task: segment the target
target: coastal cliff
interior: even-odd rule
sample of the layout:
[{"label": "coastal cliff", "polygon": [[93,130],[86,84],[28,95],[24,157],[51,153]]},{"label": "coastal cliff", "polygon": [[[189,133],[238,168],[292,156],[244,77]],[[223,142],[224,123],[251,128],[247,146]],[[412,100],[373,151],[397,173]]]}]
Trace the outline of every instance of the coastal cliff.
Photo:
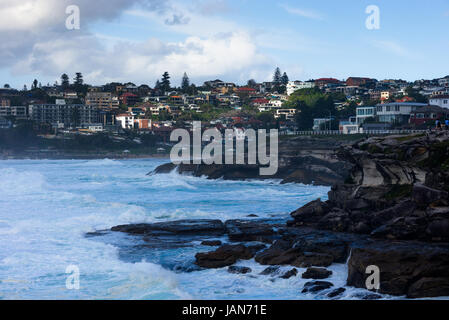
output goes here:
[{"label": "coastal cliff", "polygon": [[282,180],[282,183],[298,183],[328,186],[341,182],[343,182],[351,167],[346,160],[339,159],[336,155],[336,150],[347,142],[344,140],[338,140],[334,138],[304,136],[302,137],[287,138],[279,140],[279,167],[277,173],[271,176],[260,176],[258,165],[207,165],[181,164],[177,166],[170,163],[162,165],[154,170],[153,174],[168,173],[176,169],[181,174],[191,174],[197,177],[206,177],[209,179],[240,180],[249,179],[277,179]]}]

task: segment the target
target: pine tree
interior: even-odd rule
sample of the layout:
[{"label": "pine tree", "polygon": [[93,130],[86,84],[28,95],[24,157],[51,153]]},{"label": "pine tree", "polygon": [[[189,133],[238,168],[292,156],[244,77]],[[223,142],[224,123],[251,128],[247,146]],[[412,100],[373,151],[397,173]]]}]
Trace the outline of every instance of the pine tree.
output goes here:
[{"label": "pine tree", "polygon": [[286,86],[288,84],[289,80],[289,78],[286,72],[284,72],[281,78],[281,83]]},{"label": "pine tree", "polygon": [[38,80],[36,79],[35,78],[31,86],[31,89],[37,89],[38,85]]},{"label": "pine tree", "polygon": [[281,68],[277,67],[273,76],[273,82],[277,84],[281,83],[282,74],[280,69]]},{"label": "pine tree", "polygon": [[67,74],[64,73],[61,77],[61,85],[63,89],[64,90],[68,88],[70,84],[69,82],[69,78]]},{"label": "pine tree", "polygon": [[170,83],[170,76],[168,72],[164,72],[164,74],[162,76],[161,85],[161,89],[165,92],[169,92],[171,88]]},{"label": "pine tree", "polygon": [[182,79],[181,88],[184,93],[186,93],[187,92],[190,86],[190,82],[189,78],[185,72]]},{"label": "pine tree", "polygon": [[74,83],[76,86],[80,86],[83,85],[83,76],[81,72],[77,72],[75,77],[74,79]]}]

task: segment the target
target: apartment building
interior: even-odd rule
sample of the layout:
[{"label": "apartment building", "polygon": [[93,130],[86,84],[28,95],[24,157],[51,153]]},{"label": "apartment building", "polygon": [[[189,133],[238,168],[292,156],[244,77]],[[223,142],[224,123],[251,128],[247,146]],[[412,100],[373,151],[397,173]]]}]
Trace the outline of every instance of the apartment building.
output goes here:
[{"label": "apartment building", "polygon": [[0,117],[13,117],[17,119],[18,120],[23,120],[28,119],[28,108],[25,106],[2,106],[4,105],[0,106]]},{"label": "apartment building", "polygon": [[422,103],[406,102],[398,103],[397,102],[393,103],[379,104],[376,107],[376,112],[378,121],[388,123],[397,123],[399,124],[408,123],[410,118],[410,114],[414,111],[420,107],[427,106],[427,104]]},{"label": "apartment building", "polygon": [[99,110],[95,107],[89,105],[73,104],[66,104],[58,100],[56,104],[37,104],[29,106],[29,110],[30,118],[34,121],[41,124],[45,123],[60,127],[62,126],[66,128],[73,127],[82,124],[99,123]]},{"label": "apartment building", "polygon": [[111,110],[119,107],[119,101],[117,97],[112,95],[112,93],[108,92],[99,92],[93,91],[86,94],[86,105],[89,105],[99,109],[100,110]]}]

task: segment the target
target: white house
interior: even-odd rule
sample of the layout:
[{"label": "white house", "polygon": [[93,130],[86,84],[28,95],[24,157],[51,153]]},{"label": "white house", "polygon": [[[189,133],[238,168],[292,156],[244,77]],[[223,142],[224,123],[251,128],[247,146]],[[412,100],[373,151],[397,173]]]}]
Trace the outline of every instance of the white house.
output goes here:
[{"label": "white house", "polygon": [[121,128],[126,129],[133,129],[134,127],[134,116],[130,114],[120,114],[116,116],[116,121],[120,124]]},{"label": "white house", "polygon": [[312,82],[294,81],[289,81],[287,85],[287,95],[289,96],[295,92],[296,91],[301,89],[312,88],[314,87],[314,83]]},{"label": "white house", "polygon": [[376,107],[376,111],[377,117],[379,122],[392,123],[408,123],[411,113],[420,107],[428,105],[423,103],[407,102],[393,102],[395,103],[379,104]]},{"label": "white house", "polygon": [[361,107],[357,107],[356,110],[356,122],[358,125],[362,124],[369,118],[374,118],[376,114],[376,107],[374,106],[363,106]]},{"label": "white house", "polygon": [[435,105],[444,108],[448,108],[449,110],[449,95],[435,95],[430,98],[429,103],[431,105]]}]

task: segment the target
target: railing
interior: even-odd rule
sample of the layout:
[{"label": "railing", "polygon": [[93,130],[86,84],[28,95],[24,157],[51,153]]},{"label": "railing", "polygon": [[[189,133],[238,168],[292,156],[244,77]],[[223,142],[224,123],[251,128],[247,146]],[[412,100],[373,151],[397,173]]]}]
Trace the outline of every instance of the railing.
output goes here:
[{"label": "railing", "polygon": [[343,133],[342,131],[338,130],[322,130],[320,131],[280,131],[278,135],[308,135],[312,136],[317,135],[350,135],[354,134],[367,135],[382,135],[407,134],[424,133],[428,130],[365,130],[358,132]]}]

